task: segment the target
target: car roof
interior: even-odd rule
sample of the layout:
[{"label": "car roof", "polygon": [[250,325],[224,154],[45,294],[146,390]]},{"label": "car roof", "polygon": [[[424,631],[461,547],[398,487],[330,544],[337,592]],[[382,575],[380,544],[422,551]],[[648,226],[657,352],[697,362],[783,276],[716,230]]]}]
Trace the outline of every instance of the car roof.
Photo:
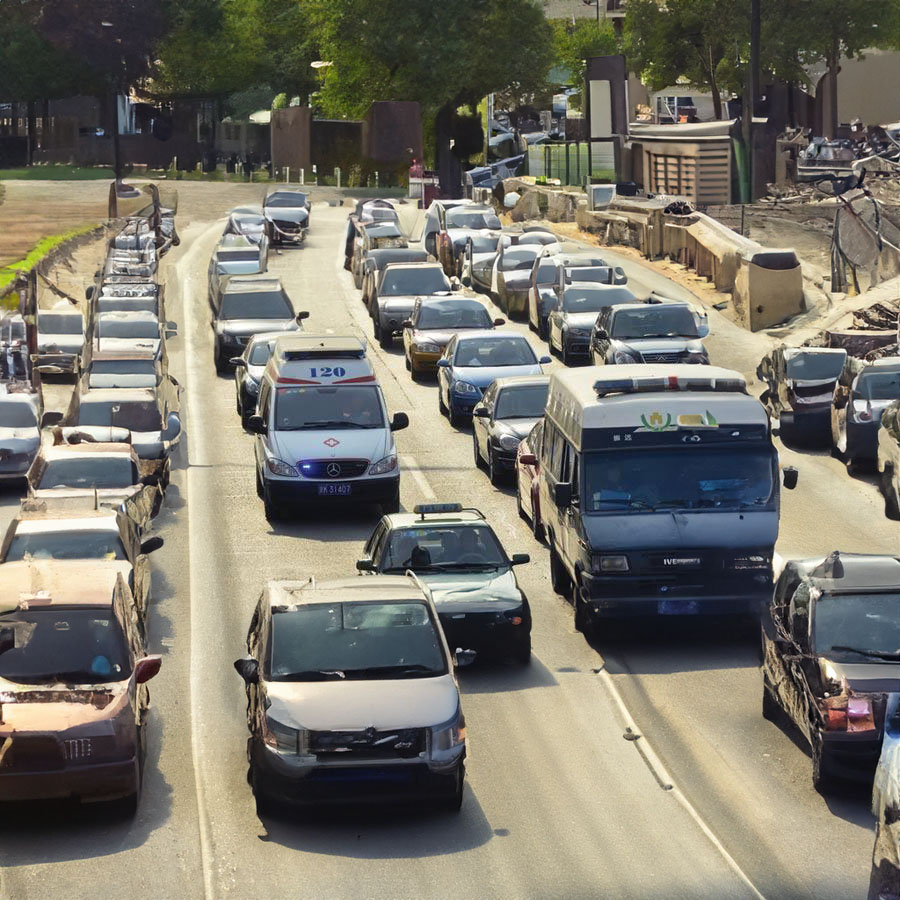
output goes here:
[{"label": "car roof", "polygon": [[900,590],[900,558],[889,555],[834,552],[824,557],[816,557],[789,561],[788,565],[799,572],[808,581],[823,592],[848,592],[891,589]]},{"label": "car roof", "polygon": [[155,313],[145,310],[113,310],[100,312],[97,316],[98,320],[107,321],[150,321],[158,323],[159,319]]},{"label": "car roof", "polygon": [[128,458],[137,458],[131,445],[126,443],[96,442],[83,442],[75,444],[63,443],[46,446],[40,451],[39,456],[49,461],[75,456],[80,457],[101,457],[118,456]]},{"label": "car roof", "polygon": [[51,313],[55,315],[61,314],[81,317],[82,313],[80,309],[73,307],[69,301],[65,300],[59,300],[50,309],[38,309],[38,317],[44,313]]},{"label": "car roof", "polygon": [[5,403],[9,404],[16,403],[28,405],[36,409],[39,405],[39,396],[37,390],[30,385],[25,384],[25,391],[13,390],[9,390],[19,383],[4,383],[0,385],[0,403]]},{"label": "car roof", "polygon": [[[610,308],[614,316],[623,311],[627,312],[631,311],[646,312],[662,308],[666,308],[677,307],[692,310],[692,304],[685,301],[665,301],[667,302],[650,304],[643,302],[626,303],[618,304]],[[616,286],[600,285],[604,287],[623,287],[621,286]]]},{"label": "car roof", "polygon": [[797,356],[810,354],[819,355],[847,356],[847,351],[842,348],[834,348],[816,347],[800,346],[802,347],[790,348],[786,347],[782,348],[783,356],[787,361]]},{"label": "car roof", "polygon": [[23,560],[0,565],[0,614],[23,608],[33,609],[61,606],[112,607],[116,582],[121,575],[113,566],[97,565],[97,560]]},{"label": "car roof", "polygon": [[366,343],[358,337],[352,336],[304,334],[300,333],[286,333],[277,342],[275,356],[280,360],[290,362],[289,354],[309,352],[326,357],[329,352],[358,354],[366,351]]},{"label": "car roof", "polygon": [[275,276],[274,275],[248,275],[250,276],[234,275],[226,276],[223,285],[224,293],[244,293],[267,292],[283,290],[283,286],[280,278]]},{"label": "car roof", "polygon": [[521,387],[535,385],[549,385],[550,379],[550,375],[536,375],[523,375],[502,377],[495,379],[494,384],[498,390],[509,388]]},{"label": "car roof", "polygon": [[458,334],[458,344],[460,343],[488,338],[494,339],[499,338],[507,338],[527,342],[525,336],[518,332],[511,330],[489,329],[480,329]]},{"label": "car roof", "polygon": [[229,233],[222,235],[213,253],[216,254],[221,250],[258,249],[259,245],[251,240],[246,236],[242,234]]},{"label": "car roof", "polygon": [[64,509],[61,502],[52,504],[47,511],[20,512],[16,520],[15,534],[37,534],[47,532],[67,532],[108,531],[118,533],[118,522],[117,513],[114,509],[102,507],[98,509]]},{"label": "car roof", "polygon": [[424,527],[428,525],[464,525],[477,524],[490,526],[482,514],[476,510],[465,509],[460,511],[449,513],[426,513],[424,517],[419,513],[409,512],[391,514],[384,517],[392,530],[419,527]]},{"label": "car roof", "polygon": [[382,575],[374,575],[364,578],[354,577],[320,582],[312,578],[304,580],[271,580],[266,583],[266,593],[270,608],[286,607],[288,608],[323,603],[348,602],[362,602],[383,603],[387,601],[419,601],[427,604],[429,596],[419,581],[412,576]]}]

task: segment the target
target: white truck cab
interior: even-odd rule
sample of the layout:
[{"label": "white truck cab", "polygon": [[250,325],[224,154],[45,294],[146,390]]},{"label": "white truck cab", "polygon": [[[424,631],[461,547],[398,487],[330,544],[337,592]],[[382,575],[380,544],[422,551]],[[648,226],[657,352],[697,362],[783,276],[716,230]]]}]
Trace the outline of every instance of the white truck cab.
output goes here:
[{"label": "white truck cab", "polygon": [[359,337],[291,334],[278,338],[260,384],[257,413],[249,418],[247,427],[255,436],[255,461],[258,493],[264,501],[267,518],[276,518],[288,507],[298,508],[303,503],[348,501],[380,503],[386,512],[399,512],[399,466],[392,432],[408,427],[408,415],[399,412],[389,419],[385,401],[363,341]]}]

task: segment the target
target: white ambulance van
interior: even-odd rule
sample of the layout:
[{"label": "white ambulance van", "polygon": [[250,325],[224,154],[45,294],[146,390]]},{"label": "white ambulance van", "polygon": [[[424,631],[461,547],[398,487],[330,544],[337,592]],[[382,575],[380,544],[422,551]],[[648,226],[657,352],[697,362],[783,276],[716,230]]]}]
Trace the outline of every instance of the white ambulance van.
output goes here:
[{"label": "white ambulance van", "polygon": [[350,336],[290,334],[278,339],[260,385],[257,413],[248,420],[248,429],[254,434],[257,489],[270,519],[313,503],[339,504],[379,503],[387,514],[399,511],[399,466],[392,432],[408,427],[408,416],[401,412],[390,418],[363,340]]}]

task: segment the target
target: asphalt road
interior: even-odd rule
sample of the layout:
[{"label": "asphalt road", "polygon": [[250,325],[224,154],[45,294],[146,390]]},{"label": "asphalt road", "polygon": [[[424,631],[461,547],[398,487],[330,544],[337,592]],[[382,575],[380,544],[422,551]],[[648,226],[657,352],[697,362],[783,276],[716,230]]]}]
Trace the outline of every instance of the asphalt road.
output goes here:
[{"label": "asphalt road", "polygon": [[[108,821],[103,810],[38,805],[0,817],[0,898],[143,896],[162,897],[534,897],[849,898],[865,896],[873,833],[864,789],[824,799],[812,789],[810,758],[789,735],[760,717],[761,685],[756,665],[758,634],[748,622],[727,620],[638,623],[589,645],[573,628],[571,608],[550,591],[547,555],[517,516],[512,488],[497,490],[473,467],[471,432],[455,430],[438,413],[435,385],[411,382],[398,343],[391,353],[369,344],[390,411],[407,411],[412,426],[396,436],[403,466],[402,505],[438,500],[478,505],[490,518],[509,552],[530,552],[533,562],[517,571],[534,609],[534,661],[528,669],[478,665],[459,674],[470,737],[469,775],[463,811],[455,816],[419,810],[368,810],[259,821],[246,777],[244,691],[231,662],[242,654],[249,618],[265,578],[347,575],[378,517],[375,507],[348,515],[319,511],[289,523],[268,524],[254,489],[252,444],[235,415],[233,382],[214,373],[205,285],[206,266],[228,202],[224,198],[193,210],[180,247],[167,257],[169,314],[179,323],[179,336],[170,343],[173,374],[185,385],[186,430],[157,530],[167,542],[154,556],[151,644],[164,655],[163,671],[151,685],[153,708],[143,800],[134,822]],[[852,478],[830,456],[784,451],[783,460],[800,468],[800,487],[783,496],[782,557],[833,550],[897,551],[897,527],[886,519],[872,479]],[[364,309],[341,262],[346,210],[315,203],[307,245],[272,256],[269,270],[282,276],[297,308],[311,311],[306,330],[371,335]],[[769,339],[744,333],[712,311],[712,362],[751,372]],[[639,264],[623,259],[633,287],[676,295],[683,291]],[[7,493],[0,514],[9,519],[18,500]]]}]

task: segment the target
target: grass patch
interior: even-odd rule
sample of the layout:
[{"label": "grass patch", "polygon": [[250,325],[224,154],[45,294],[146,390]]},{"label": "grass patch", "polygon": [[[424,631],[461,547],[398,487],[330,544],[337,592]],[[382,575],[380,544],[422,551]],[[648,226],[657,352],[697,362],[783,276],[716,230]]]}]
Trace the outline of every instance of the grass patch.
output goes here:
[{"label": "grass patch", "polygon": [[35,165],[37,166],[4,169],[0,169],[0,180],[72,180],[76,181],[91,180],[111,180],[114,176],[113,169],[101,167],[81,167],[70,165]]},{"label": "grass patch", "polygon": [[67,240],[86,234],[95,228],[97,224],[91,224],[72,229],[63,233],[46,237],[40,240],[24,258],[0,268],[0,291],[8,286],[14,279],[19,271],[29,271],[49,254],[53,250]]}]

